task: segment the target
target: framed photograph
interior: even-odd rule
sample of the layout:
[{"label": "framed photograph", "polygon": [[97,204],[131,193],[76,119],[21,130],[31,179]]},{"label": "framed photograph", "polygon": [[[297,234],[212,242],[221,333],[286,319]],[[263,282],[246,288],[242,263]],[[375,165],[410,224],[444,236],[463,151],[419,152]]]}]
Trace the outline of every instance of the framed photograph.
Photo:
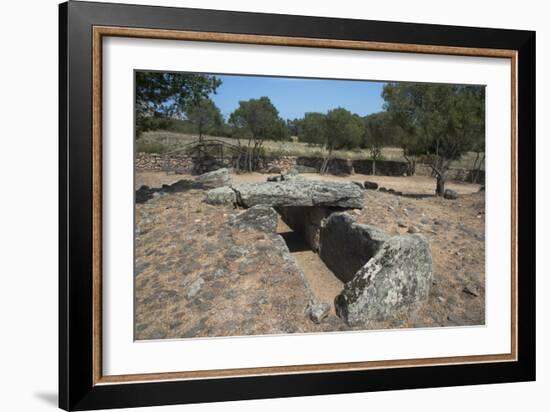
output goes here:
[{"label": "framed photograph", "polygon": [[535,32],[525,31],[81,2],[60,4],[60,149],[59,400],[61,409],[80,410],[524,381],[535,380]]}]

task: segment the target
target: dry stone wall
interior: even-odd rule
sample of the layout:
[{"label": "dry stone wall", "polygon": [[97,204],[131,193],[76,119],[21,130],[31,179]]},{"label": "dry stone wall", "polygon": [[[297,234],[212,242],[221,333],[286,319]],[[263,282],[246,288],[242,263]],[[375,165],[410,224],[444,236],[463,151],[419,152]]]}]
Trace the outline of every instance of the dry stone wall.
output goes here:
[{"label": "dry stone wall", "polygon": [[[202,171],[195,169],[192,156],[181,154],[172,154],[168,155],[145,153],[136,153],[136,171],[163,171],[179,173],[192,173],[199,174],[223,167],[236,167],[236,159],[227,158],[222,161],[213,159],[210,164],[205,164]],[[285,174],[294,168],[301,173],[313,173],[318,172],[323,162],[323,158],[317,157],[289,156],[280,156],[276,157],[264,157],[260,165],[262,173],[281,173]],[[328,173],[336,175],[350,175],[357,173],[371,175],[372,171],[372,160],[365,159],[361,160],[339,159],[332,159],[329,164]],[[408,166],[406,162],[381,160],[376,162],[376,175],[387,176],[402,176],[407,174]],[[477,174],[477,183],[485,184],[485,171],[474,171],[462,168],[451,168],[448,173],[448,180],[471,182],[473,177]],[[432,176],[431,167],[425,164],[416,164],[415,174],[421,176]]]}]

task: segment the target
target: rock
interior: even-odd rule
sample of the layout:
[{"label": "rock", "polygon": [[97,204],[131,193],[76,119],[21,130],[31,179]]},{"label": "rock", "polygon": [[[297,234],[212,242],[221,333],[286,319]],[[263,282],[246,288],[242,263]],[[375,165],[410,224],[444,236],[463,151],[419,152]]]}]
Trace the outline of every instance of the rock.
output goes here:
[{"label": "rock", "polygon": [[411,225],[411,226],[408,227],[407,232],[412,234],[416,233],[420,232],[419,231],[416,227]]},{"label": "rock", "polygon": [[231,218],[228,223],[238,228],[249,227],[265,232],[275,232],[278,224],[278,214],[273,208],[267,205],[256,205]]},{"label": "rock", "polygon": [[384,187],[379,187],[378,191],[379,190],[381,192],[388,192],[388,189]]},{"label": "rock", "polygon": [[364,188],[370,190],[377,190],[379,186],[377,183],[370,181],[365,181],[364,184]]},{"label": "rock", "polygon": [[427,239],[419,234],[395,236],[386,241],[376,255],[361,268],[352,280],[345,284],[344,290],[335,298],[336,313],[350,325],[363,325],[373,321],[381,321],[393,319],[404,312],[409,312],[427,299],[432,281],[432,261],[430,245]]},{"label": "rock", "polygon": [[162,196],[171,193],[184,192],[190,190],[201,190],[206,188],[206,186],[199,182],[188,180],[183,179],[176,182],[170,185],[163,184],[161,188],[150,188],[147,186],[142,186],[136,191],[135,198],[136,203],[144,203],[150,199]]},{"label": "rock", "polygon": [[398,220],[397,223],[398,227],[405,228],[407,227],[407,223],[406,222],[402,220]]},{"label": "rock", "polygon": [[299,175],[298,173],[293,173],[291,174],[286,174],[281,176],[282,180],[281,178],[282,181],[297,180],[304,180],[304,177]]},{"label": "rock", "polygon": [[317,168],[308,166],[301,165],[297,165],[293,168],[296,170],[300,173],[318,173],[319,171]]},{"label": "rock", "polygon": [[468,284],[463,288],[462,292],[472,296],[475,297],[479,297],[479,290],[477,286],[473,284]]},{"label": "rock", "polygon": [[280,174],[282,173],[282,169],[280,167],[274,166],[270,168],[269,167],[268,173],[273,174]]},{"label": "rock", "polygon": [[444,192],[444,193],[443,197],[446,199],[454,200],[458,198],[458,193],[450,189],[446,189]]},{"label": "rock", "polygon": [[237,201],[240,206],[245,207],[251,207],[255,205],[262,204],[274,206],[328,206],[350,208],[363,208],[363,193],[361,189],[352,183],[348,183],[321,181],[300,180],[296,179],[279,182],[254,183],[233,185],[233,188],[237,194]]},{"label": "rock", "polygon": [[352,280],[358,270],[366,264],[378,251],[388,237],[385,233],[371,226],[356,223],[354,218],[347,213],[343,212],[332,213],[326,220],[320,232],[320,242],[319,255],[328,268],[332,270],[336,276],[344,282]]},{"label": "rock", "polygon": [[187,297],[189,298],[193,298],[200,290],[203,284],[204,284],[204,280],[200,277],[191,284],[187,293]]},{"label": "rock", "polygon": [[213,205],[236,205],[236,195],[234,191],[230,187],[226,186],[215,188],[208,191],[206,195],[206,203]]},{"label": "rock", "polygon": [[365,188],[361,182],[356,181],[352,181],[352,183],[356,185],[362,189],[366,189]]},{"label": "rock", "polygon": [[268,182],[279,182],[284,180],[284,179],[283,175],[278,175],[274,176],[269,176],[267,179]]},{"label": "rock", "polygon": [[327,317],[330,311],[330,305],[326,303],[322,303],[318,304],[314,304],[310,306],[308,310],[310,318],[313,322],[319,324],[323,319]]},{"label": "rock", "polygon": [[201,183],[209,187],[217,187],[226,186],[230,184],[230,177],[229,172],[227,168],[223,168],[206,173],[200,175],[195,178],[196,181]]},{"label": "rock", "polygon": [[154,191],[149,186],[143,185],[136,191],[135,196],[135,202],[138,203],[144,203],[149,200],[153,197]]}]

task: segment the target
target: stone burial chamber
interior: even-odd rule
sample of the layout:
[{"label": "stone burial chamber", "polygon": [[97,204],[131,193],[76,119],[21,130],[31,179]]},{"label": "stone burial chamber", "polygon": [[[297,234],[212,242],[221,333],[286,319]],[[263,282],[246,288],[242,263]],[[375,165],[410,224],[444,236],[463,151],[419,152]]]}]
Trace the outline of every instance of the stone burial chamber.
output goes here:
[{"label": "stone burial chamber", "polygon": [[427,299],[432,281],[432,263],[431,248],[427,238],[420,234],[409,234],[389,236],[380,230],[369,225],[359,224],[348,213],[334,213],[324,223],[320,232],[320,245],[319,254],[324,263],[344,282],[344,289],[335,299],[336,314],[350,325],[367,324],[371,321],[382,321],[392,319],[406,312],[412,311]]},{"label": "stone burial chamber", "polygon": [[[365,208],[364,189],[353,183],[306,180],[298,176],[283,177],[260,183],[236,184],[213,189],[207,192],[206,202],[212,204],[227,204],[246,209],[235,224],[246,225],[262,230],[275,231],[274,209],[291,229],[301,235],[309,246],[344,285],[343,289],[334,299],[335,313],[350,326],[366,325],[370,322],[390,320],[415,309],[427,299],[432,281],[432,265],[431,248],[427,239],[422,234],[410,234],[390,236],[373,226],[357,223],[348,210]],[[322,322],[323,316],[310,316],[316,322]],[[310,315],[314,315],[317,311],[310,310]]]}]

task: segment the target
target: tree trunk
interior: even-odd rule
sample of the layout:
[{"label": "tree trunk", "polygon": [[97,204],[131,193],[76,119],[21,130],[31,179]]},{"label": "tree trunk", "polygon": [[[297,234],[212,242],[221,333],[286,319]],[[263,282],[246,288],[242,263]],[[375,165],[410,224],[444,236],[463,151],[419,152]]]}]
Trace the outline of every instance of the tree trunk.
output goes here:
[{"label": "tree trunk", "polygon": [[372,174],[373,176],[376,175],[376,161],[377,160],[373,159],[372,164]]},{"label": "tree trunk", "polygon": [[436,173],[436,180],[437,178],[436,185],[436,190],[435,192],[436,196],[443,196],[445,191],[446,175],[446,173]]},{"label": "tree trunk", "polygon": [[479,152],[476,152],[476,156],[474,160],[473,166],[470,173],[470,179],[471,183],[476,183],[477,177],[475,171],[477,170],[477,166],[479,158]]},{"label": "tree trunk", "polygon": [[330,160],[330,157],[332,153],[332,147],[329,147],[327,156],[324,159],[320,169],[320,174],[322,175],[326,173],[328,169],[328,164]]},{"label": "tree trunk", "polygon": [[481,169],[481,165],[484,163],[485,159],[485,153],[483,153],[483,155],[477,166],[477,167],[474,173],[476,174],[473,177],[473,183],[477,183],[478,181]]}]

